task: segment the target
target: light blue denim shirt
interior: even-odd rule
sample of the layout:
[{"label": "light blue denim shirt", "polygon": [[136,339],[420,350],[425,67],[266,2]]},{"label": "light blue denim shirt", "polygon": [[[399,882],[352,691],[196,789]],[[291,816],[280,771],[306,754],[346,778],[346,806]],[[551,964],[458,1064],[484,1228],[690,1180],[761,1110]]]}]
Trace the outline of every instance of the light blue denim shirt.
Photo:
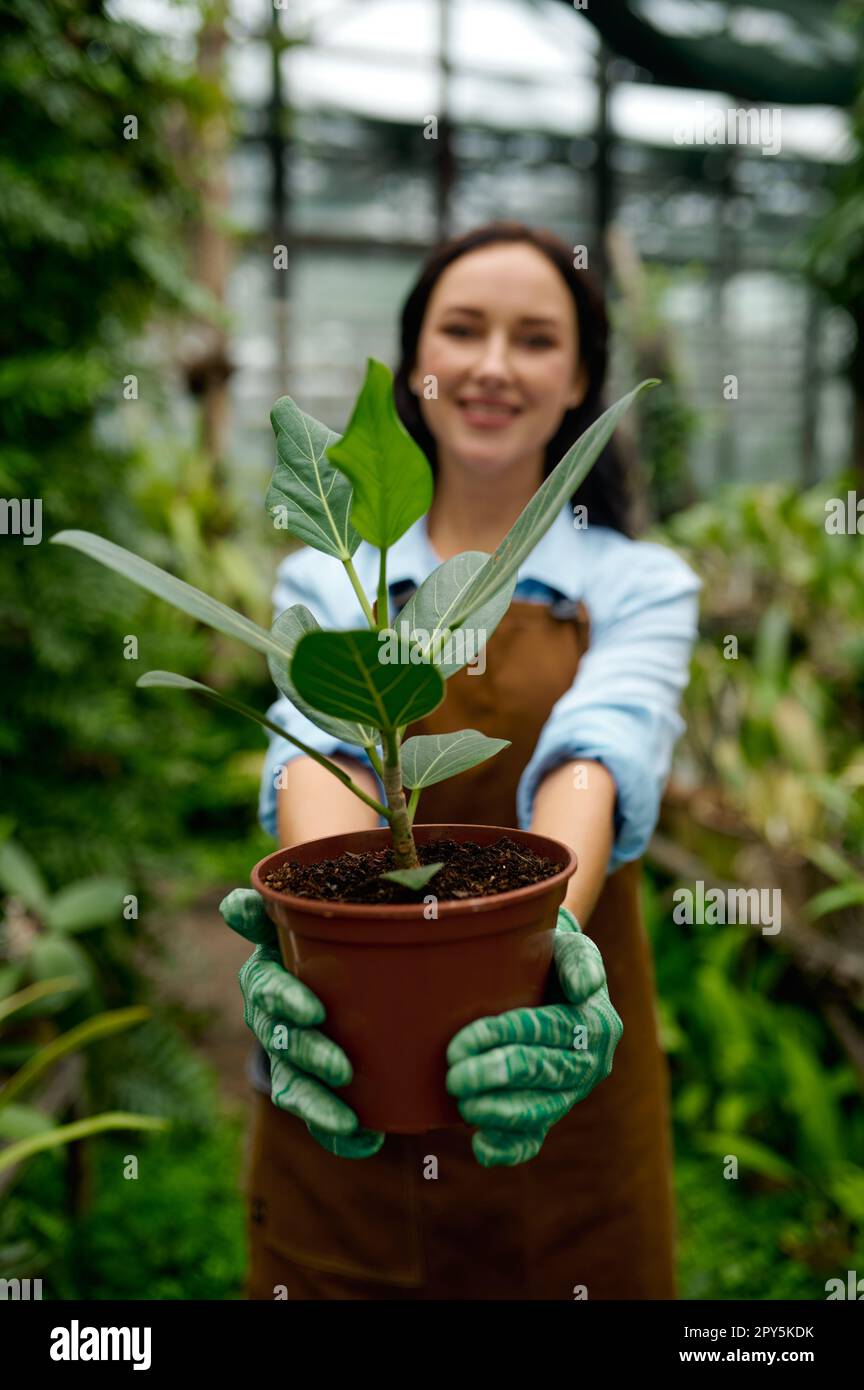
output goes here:
[{"label": "light blue denim shirt", "polygon": [[[680,557],[662,545],[628,539],[612,529],[596,526],[574,529],[568,504],[518,571],[515,597],[544,601],[556,595],[584,602],[591,620],[590,643],[570,688],[553,706],[518,785],[517,800],[518,827],[529,830],[535,793],[543,776],[559,764],[576,759],[598,760],[608,768],[616,783],[615,837],[608,872],[642,855],[655,827],[675,745],[684,727],[678,704],[688,681],[691,652],[697,634],[699,579]],[[296,603],[305,603],[325,629],[366,627],[359,604],[340,561],[306,547],[281,561],[273,594],[274,616]],[[430,544],[423,516],[399,540],[388,553],[388,584],[408,581],[418,586],[441,561]],[[341,743],[318,728],[281,696],[267,711],[272,720],[323,754],[348,753],[369,765],[363,748]],[[276,835],[276,779],[280,767],[301,753],[284,739],[269,733],[270,744],[262,775],[259,812],[262,827]],[[373,597],[377,586],[378,550],[362,541],[353,560],[364,592]]]}]

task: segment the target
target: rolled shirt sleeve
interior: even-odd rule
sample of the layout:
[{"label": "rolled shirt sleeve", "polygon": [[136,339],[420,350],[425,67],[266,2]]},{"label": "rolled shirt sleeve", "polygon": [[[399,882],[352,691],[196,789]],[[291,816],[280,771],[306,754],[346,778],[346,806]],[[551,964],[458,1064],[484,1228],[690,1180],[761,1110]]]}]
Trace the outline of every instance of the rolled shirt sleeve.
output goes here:
[{"label": "rolled shirt sleeve", "polygon": [[[314,551],[304,549],[288,556],[279,566],[273,594],[274,618],[295,604],[302,603],[310,610],[322,626],[331,630],[352,626],[365,626],[365,620],[340,563]],[[356,745],[343,742],[321,729],[294,707],[286,697],[281,696],[267,709],[267,717],[319,753],[331,757],[335,754],[347,754],[357,759],[374,772],[364,749]],[[277,781],[281,768],[303,753],[286,739],[266,730],[269,743],[262,772],[259,797],[259,822],[266,831],[275,837],[277,833]]]},{"label": "rolled shirt sleeve", "polygon": [[570,760],[597,760],[609,770],[616,784],[615,837],[608,872],[643,854],[657,822],[661,797],[669,775],[674,747],[685,727],[678,708],[689,678],[690,659],[697,634],[700,580],[675,552],[650,542],[634,541],[605,530],[603,545],[598,547],[583,596],[591,620],[590,643],[571,686],[552,709],[517,789],[517,811],[520,828],[529,829],[537,787],[548,771]]}]

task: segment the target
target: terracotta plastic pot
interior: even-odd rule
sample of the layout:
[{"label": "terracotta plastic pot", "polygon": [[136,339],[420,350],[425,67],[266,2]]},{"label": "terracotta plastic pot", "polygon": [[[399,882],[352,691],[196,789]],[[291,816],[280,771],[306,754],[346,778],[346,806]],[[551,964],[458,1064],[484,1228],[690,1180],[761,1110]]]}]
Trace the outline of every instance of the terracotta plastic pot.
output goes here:
[{"label": "terracotta plastic pot", "polygon": [[492,896],[437,903],[437,919],[424,918],[424,904],[378,906],[316,900],[276,891],[264,883],[264,876],[289,859],[305,864],[387,846],[391,840],[387,828],[342,834],[282,849],[264,858],[251,872],[252,886],[264,897],[269,917],[277,927],[284,964],[320,998],[328,1015],[322,1029],[346,1051],[355,1072],[351,1083],[337,1092],[356,1112],[362,1126],[383,1132],[414,1133],[463,1122],[445,1087],[447,1045],[458,1029],[478,1018],[541,1003],[551,962],[557,913],[577,858],[565,844],[527,832],[479,825],[418,825],[413,828],[417,844],[442,837],[484,845],[506,836],[561,865],[558,873],[536,884]]}]

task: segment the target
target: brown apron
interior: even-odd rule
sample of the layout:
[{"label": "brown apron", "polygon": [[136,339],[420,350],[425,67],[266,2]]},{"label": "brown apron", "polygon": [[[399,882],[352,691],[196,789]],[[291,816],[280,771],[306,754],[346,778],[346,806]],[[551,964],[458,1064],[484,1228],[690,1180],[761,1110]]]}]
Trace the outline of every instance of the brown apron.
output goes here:
[{"label": "brown apron", "polygon": [[[674,1218],[667,1065],[658,1040],[652,960],[640,913],[638,863],[630,862],[608,878],[586,930],[602,950],[610,996],[625,1025],[611,1074],[549,1131],[539,1155],[521,1166],[482,1168],[472,1154],[469,1127],[451,1127],[416,1136],[388,1135],[380,1152],[366,1160],[337,1159],[312,1140],[304,1123],[259,1094],[249,1179],[251,1259],[246,1291],[248,1298],[470,1300],[674,1299],[676,1295],[674,1268]],[[485,674],[471,675],[466,667],[450,679],[445,704],[409,729],[410,734],[444,732],[469,727],[513,741],[497,758],[422,793],[418,822],[516,824],[516,787],[554,703],[571,685],[590,634],[584,605],[553,606],[516,599],[487,645]]]}]

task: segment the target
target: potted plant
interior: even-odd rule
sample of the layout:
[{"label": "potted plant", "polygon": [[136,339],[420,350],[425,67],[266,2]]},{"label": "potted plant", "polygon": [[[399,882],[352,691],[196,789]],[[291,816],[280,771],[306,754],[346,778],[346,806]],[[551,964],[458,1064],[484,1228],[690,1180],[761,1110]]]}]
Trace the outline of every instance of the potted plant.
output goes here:
[{"label": "potted plant", "polygon": [[[367,627],[324,632],[309,609],[299,603],[278,615],[269,631],[130,552],[92,533],[64,530],[50,539],[85,553],[214,628],[265,654],[276,688],[318,727],[365,752],[384,790],[380,801],[366,794],[339,766],[249,707],[180,674],[151,670],[136,684],[198,691],[272,729],[325,767],[383,819],[386,828],[332,837],[274,852],[255,866],[251,878],[278,930],[284,962],[323,1001],[330,1035],[353,1060],[354,1078],[343,1094],[364,1127],[381,1131],[416,1132],[461,1120],[444,1086],[447,1043],[461,1026],[479,1017],[541,1002],[550,964],[557,911],[577,862],[568,846],[508,827],[414,825],[423,788],[472,767],[508,745],[473,730],[405,740],[405,728],[444,701],[447,679],[467,661],[465,634],[488,641],[510,604],[519,568],[589,471],[637,394],[656,381],[643,382],[604,413],[573,445],[542,484],[492,556],[471,550],[444,561],[419,587],[399,615],[398,631],[391,626],[387,580],[387,550],[431,505],[434,478],[428,461],[397,418],[389,369],[371,359],[346,432],[341,438],[283,396],[271,411],[278,459],[265,503],[275,526],[343,564]],[[363,539],[380,551],[377,595],[365,594],[351,559]],[[457,875],[467,846],[481,847],[493,870],[466,892]],[[520,874],[501,892],[501,868],[519,859]]]}]

